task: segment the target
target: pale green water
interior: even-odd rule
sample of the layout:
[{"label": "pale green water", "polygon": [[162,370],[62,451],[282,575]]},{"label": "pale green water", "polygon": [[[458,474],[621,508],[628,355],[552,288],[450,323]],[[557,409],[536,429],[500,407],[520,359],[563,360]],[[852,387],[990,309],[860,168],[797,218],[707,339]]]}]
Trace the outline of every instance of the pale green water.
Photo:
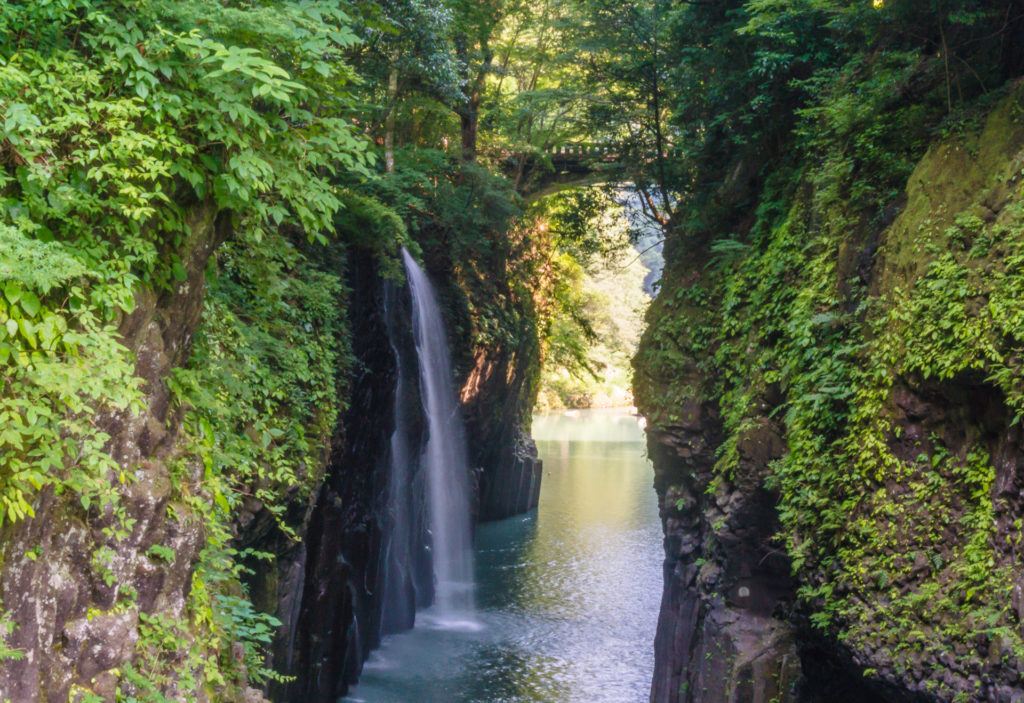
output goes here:
[{"label": "pale green water", "polygon": [[661,532],[650,466],[645,457],[642,432],[635,418],[624,411],[586,411],[537,417],[533,431],[546,467],[537,514],[479,526],[476,537],[476,612],[438,622],[429,610],[418,614],[416,630],[389,637],[368,662],[360,684],[345,701],[374,703],[639,703],[647,700],[653,666],[653,644],[661,590]]}]

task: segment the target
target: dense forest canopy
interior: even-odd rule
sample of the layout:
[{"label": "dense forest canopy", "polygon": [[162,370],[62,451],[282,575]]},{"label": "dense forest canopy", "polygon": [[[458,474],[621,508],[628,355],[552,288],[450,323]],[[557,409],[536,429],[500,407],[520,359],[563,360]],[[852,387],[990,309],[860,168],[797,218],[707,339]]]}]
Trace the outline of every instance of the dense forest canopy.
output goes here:
[{"label": "dense forest canopy", "polygon": [[[1024,5],[1018,0],[325,0],[26,0],[0,6],[0,522],[11,531],[56,499],[103,533],[87,559],[109,587],[119,576],[115,546],[130,537],[137,518],[124,499],[146,481],[147,449],[113,441],[148,406],[170,407],[157,424],[181,421],[185,441],[160,455],[170,465],[170,510],[201,527],[188,607],[178,618],[143,614],[137,653],[119,679],[124,700],[160,700],[170,688],[229,691],[279,678],[263,657],[277,620],[252,607],[246,572],[265,555],[237,543],[237,519],[255,499],[289,535],[295,499],[317,493],[322,451],[344,410],[354,370],[345,318],[347,253],[370,250],[387,276],[401,278],[398,249],[406,247],[458,282],[456,334],[483,348],[517,350],[529,338],[549,374],[582,379],[623,362],[627,351],[598,338],[638,332],[615,328],[615,285],[600,277],[620,265],[638,235],[621,224],[622,187],[665,241],[675,288],[663,297],[638,364],[653,418],[667,424],[690,393],[694,358],[711,380],[699,392],[719,402],[728,439],[718,455],[724,477],[737,467],[736,444],[762,396],[782,389],[790,449],[773,480],[781,493],[782,531],[816,624],[857,634],[866,577],[850,565],[885,536],[841,534],[846,510],[864,497],[834,466],[877,467],[869,446],[882,393],[861,362],[892,367],[909,352],[893,336],[876,335],[869,278],[851,254],[838,291],[830,287],[835,243],[871,253],[870,235],[895,217],[908,178],[930,143],[945,136],[970,133],[1024,68]],[[981,343],[934,300],[939,328],[961,345],[937,343],[905,361],[905,372],[944,379],[974,368],[1000,389],[1018,420],[1024,411],[1019,365],[1019,272],[974,282],[975,271],[951,254],[928,269],[939,287],[959,283],[1000,291]],[[169,306],[202,325],[158,352],[168,376],[146,378],[137,363],[149,328],[176,325],[153,311]],[[976,537],[963,556],[969,593],[1001,591],[1006,574],[986,563],[984,515],[974,512]],[[602,147],[562,183],[556,149]],[[983,483],[988,464],[974,452],[964,480]],[[175,550],[155,544],[147,558],[172,564]],[[982,605],[978,615],[1002,624],[1001,604]],[[983,224],[957,221],[965,247]],[[179,648],[187,650],[186,682],[177,671]],[[0,658],[18,659],[19,648],[0,645]],[[10,635],[18,624],[4,616],[0,630]],[[124,608],[137,596],[127,590],[116,597]],[[826,505],[836,482],[843,498]],[[1001,254],[1018,263],[1017,244]]]}]

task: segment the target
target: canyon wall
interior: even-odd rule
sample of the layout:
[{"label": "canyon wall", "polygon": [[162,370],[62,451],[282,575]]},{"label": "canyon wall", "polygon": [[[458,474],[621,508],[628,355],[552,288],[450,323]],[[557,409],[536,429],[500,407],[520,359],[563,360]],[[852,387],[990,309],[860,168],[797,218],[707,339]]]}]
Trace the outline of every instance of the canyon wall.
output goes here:
[{"label": "canyon wall", "polygon": [[[831,153],[818,154],[805,170],[742,160],[716,194],[708,229],[669,235],[665,278],[636,361],[637,401],[646,417],[665,534],[665,585],[656,645],[657,661],[651,699],[655,703],[777,701],[1023,701],[1022,516],[1021,371],[1024,234],[1024,90],[1011,82],[998,100],[979,101],[965,127],[933,136],[928,148],[906,153],[917,163],[887,207],[866,215],[845,186],[827,191]],[[729,248],[714,245],[714,232],[738,232]],[[904,108],[888,106],[887,120]],[[870,184],[870,170],[854,175]]]},{"label": "canyon wall", "polygon": [[[274,570],[259,569],[252,591],[263,596],[254,600],[284,622],[274,641],[274,668],[295,680],[270,686],[274,701],[333,702],[358,680],[364,660],[385,635],[413,627],[415,608],[429,605],[434,595],[425,499],[425,480],[417,459],[426,438],[408,289],[402,279],[382,272],[380,264],[366,252],[355,251],[347,258],[348,314],[354,359],[347,409],[340,417],[325,470],[325,479],[311,510],[298,528],[304,539],[297,543],[272,532],[251,545],[280,554]],[[481,520],[525,512],[536,505],[540,480],[540,463],[533,448],[521,433],[532,404],[529,381],[536,375],[536,347],[524,343],[517,353],[474,347],[469,337],[452,333],[450,340],[455,358],[472,358],[475,364],[458,372],[465,380],[462,396],[476,486],[475,511]],[[388,546],[396,516],[389,514],[389,477],[396,408],[403,416],[411,458],[410,513],[402,516],[413,533],[413,554],[402,556],[403,564],[392,564],[403,579],[399,585],[385,584],[386,561],[394,556]],[[408,607],[385,609],[385,589],[397,588]],[[466,293],[441,284],[449,299],[459,300]],[[399,370],[403,373],[402,397],[395,397]],[[430,272],[434,281],[452,281],[436,271]],[[472,326],[474,317],[463,308],[462,317]],[[450,319],[460,314],[448,309]]]},{"label": "canyon wall", "polygon": [[[180,254],[186,275],[171,291],[138,290],[133,311],[122,319],[119,330],[124,346],[133,353],[145,400],[143,413],[108,413],[97,420],[109,436],[110,453],[123,466],[138,466],[132,480],[119,488],[127,521],[121,521],[108,506],[81,504],[49,489],[40,497],[33,520],[3,526],[0,589],[6,621],[14,624],[5,641],[5,651],[14,655],[0,658],[0,701],[70,701],[85,690],[112,701],[118,682],[117,670],[130,667],[138,652],[141,618],[179,618],[185,610],[194,562],[203,543],[203,533],[185,505],[175,504],[170,476],[172,463],[180,447],[181,414],[163,381],[173,368],[186,361],[204,304],[204,270],[214,249],[229,233],[225,223],[218,224],[215,209],[204,203],[193,206],[187,219],[191,236],[181,245]],[[153,558],[152,546],[163,545],[170,549],[170,559]],[[188,477],[195,486],[199,477]]]}]

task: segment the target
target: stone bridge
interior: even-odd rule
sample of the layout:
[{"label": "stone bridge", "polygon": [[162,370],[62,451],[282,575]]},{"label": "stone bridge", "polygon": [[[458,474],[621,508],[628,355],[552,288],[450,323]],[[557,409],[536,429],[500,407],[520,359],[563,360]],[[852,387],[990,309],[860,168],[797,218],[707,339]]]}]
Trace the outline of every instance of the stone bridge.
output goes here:
[{"label": "stone bridge", "polygon": [[618,161],[619,149],[617,145],[603,144],[568,144],[550,148],[546,153],[554,165],[578,165],[604,163],[614,163]]},{"label": "stone bridge", "polygon": [[549,162],[539,156],[528,157],[525,164],[520,165],[518,156],[510,154],[506,161],[510,175],[516,172],[516,181],[520,191],[527,200],[534,200],[562,189],[590,184],[594,185],[610,180],[619,162],[620,150],[618,145],[604,143],[600,144],[572,143],[548,148],[544,153]]}]

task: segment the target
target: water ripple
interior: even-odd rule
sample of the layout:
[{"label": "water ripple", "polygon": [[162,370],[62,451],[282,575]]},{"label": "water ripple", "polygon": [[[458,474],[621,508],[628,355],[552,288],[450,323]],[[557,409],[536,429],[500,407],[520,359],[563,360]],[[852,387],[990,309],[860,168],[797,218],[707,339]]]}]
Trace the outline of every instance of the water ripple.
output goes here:
[{"label": "water ripple", "polygon": [[572,416],[558,415],[538,418],[534,430],[546,469],[538,514],[480,526],[477,533],[476,566],[478,611],[468,618],[455,617],[441,623],[429,609],[417,615],[419,626],[411,632],[386,638],[382,648],[371,656],[360,684],[344,703],[639,703],[647,700],[653,666],[653,642],[661,591],[661,534],[650,466],[645,458],[643,436],[635,417],[623,412],[585,411]]}]

